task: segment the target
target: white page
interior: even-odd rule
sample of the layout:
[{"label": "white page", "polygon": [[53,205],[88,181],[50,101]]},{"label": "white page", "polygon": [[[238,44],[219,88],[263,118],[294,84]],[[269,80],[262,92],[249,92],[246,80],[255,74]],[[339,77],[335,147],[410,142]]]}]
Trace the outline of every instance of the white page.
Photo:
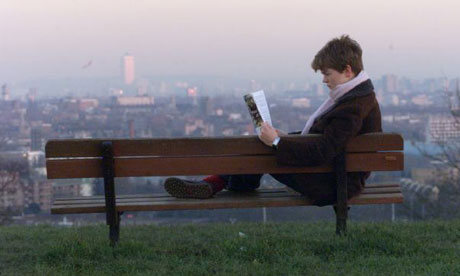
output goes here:
[{"label": "white page", "polygon": [[271,126],[272,124],[268,106],[265,95],[263,90],[262,90],[251,93],[253,96],[253,97],[261,116],[264,121],[264,122],[268,122]]},{"label": "white page", "polygon": [[[255,103],[256,103],[257,109],[258,110],[261,117],[264,122],[268,122],[271,126],[272,125],[271,118],[269,111],[268,105],[265,96],[263,89],[258,91],[249,93],[252,97]],[[260,134],[260,127],[256,126],[256,130],[257,134]]]}]

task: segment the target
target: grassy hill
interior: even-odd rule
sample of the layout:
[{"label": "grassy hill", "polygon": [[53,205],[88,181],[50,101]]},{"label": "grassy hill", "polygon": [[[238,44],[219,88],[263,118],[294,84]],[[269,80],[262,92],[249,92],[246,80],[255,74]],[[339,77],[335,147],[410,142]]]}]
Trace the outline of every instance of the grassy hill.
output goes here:
[{"label": "grassy hill", "polygon": [[261,224],[257,223],[163,226],[124,226],[121,230],[121,241],[114,250],[108,244],[108,233],[106,225],[71,228],[58,228],[50,226],[26,227],[0,227],[0,275],[205,275],[216,274],[223,275],[460,275],[460,220],[407,223],[349,223],[347,237],[336,237],[334,233],[335,225],[330,223],[303,223]]}]

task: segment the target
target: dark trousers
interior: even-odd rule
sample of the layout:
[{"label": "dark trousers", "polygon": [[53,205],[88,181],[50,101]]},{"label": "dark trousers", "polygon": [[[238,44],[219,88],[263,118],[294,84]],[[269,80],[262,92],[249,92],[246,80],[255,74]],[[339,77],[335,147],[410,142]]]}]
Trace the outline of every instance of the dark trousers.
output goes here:
[{"label": "dark trousers", "polygon": [[[327,182],[332,183],[336,180],[333,174],[317,174],[316,175],[315,179],[311,178],[316,174],[314,174],[309,175],[311,181],[316,183],[299,183],[299,177],[295,174],[269,174],[274,178],[281,183],[291,188],[296,191],[306,195],[313,193],[316,193],[311,189],[319,182],[322,183],[321,186],[327,185]],[[252,191],[260,187],[260,180],[263,174],[249,174],[247,175],[219,175],[227,184],[225,188],[232,191],[239,192],[243,192]],[[320,193],[324,193],[323,189]]]},{"label": "dark trousers", "polygon": [[223,179],[226,183],[226,189],[231,191],[240,192],[247,192],[252,191],[260,187],[260,180],[263,175],[264,174],[249,174],[247,175],[219,175],[219,177]]},{"label": "dark trousers", "polygon": [[[336,178],[335,174],[331,173],[315,173],[313,174],[271,174],[276,180],[312,200],[313,204],[319,206],[329,205],[336,202],[336,195],[337,191]],[[248,192],[257,189],[260,185],[260,180],[263,174],[251,174],[247,175],[219,175],[227,183],[225,189],[238,192]],[[349,197],[353,195],[358,194],[360,189],[356,190],[353,184],[348,186]]]}]

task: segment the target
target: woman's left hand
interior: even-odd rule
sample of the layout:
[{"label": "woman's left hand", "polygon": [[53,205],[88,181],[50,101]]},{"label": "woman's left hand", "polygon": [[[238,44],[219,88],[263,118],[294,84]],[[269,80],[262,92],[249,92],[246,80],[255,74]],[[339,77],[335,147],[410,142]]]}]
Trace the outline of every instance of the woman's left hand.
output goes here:
[{"label": "woman's left hand", "polygon": [[261,132],[259,136],[259,139],[266,145],[271,147],[273,142],[278,136],[278,134],[275,128],[274,128],[269,124],[265,122],[264,122],[260,130],[261,130]]}]

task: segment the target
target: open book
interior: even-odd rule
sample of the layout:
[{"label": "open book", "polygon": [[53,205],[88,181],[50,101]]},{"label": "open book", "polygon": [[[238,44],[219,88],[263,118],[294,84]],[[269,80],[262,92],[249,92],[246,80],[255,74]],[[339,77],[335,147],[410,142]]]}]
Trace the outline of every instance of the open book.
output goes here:
[{"label": "open book", "polygon": [[246,103],[251,117],[255,126],[256,131],[259,136],[260,130],[263,122],[267,122],[272,126],[269,110],[265,96],[264,91],[260,90],[261,91],[252,92],[243,96]]}]

